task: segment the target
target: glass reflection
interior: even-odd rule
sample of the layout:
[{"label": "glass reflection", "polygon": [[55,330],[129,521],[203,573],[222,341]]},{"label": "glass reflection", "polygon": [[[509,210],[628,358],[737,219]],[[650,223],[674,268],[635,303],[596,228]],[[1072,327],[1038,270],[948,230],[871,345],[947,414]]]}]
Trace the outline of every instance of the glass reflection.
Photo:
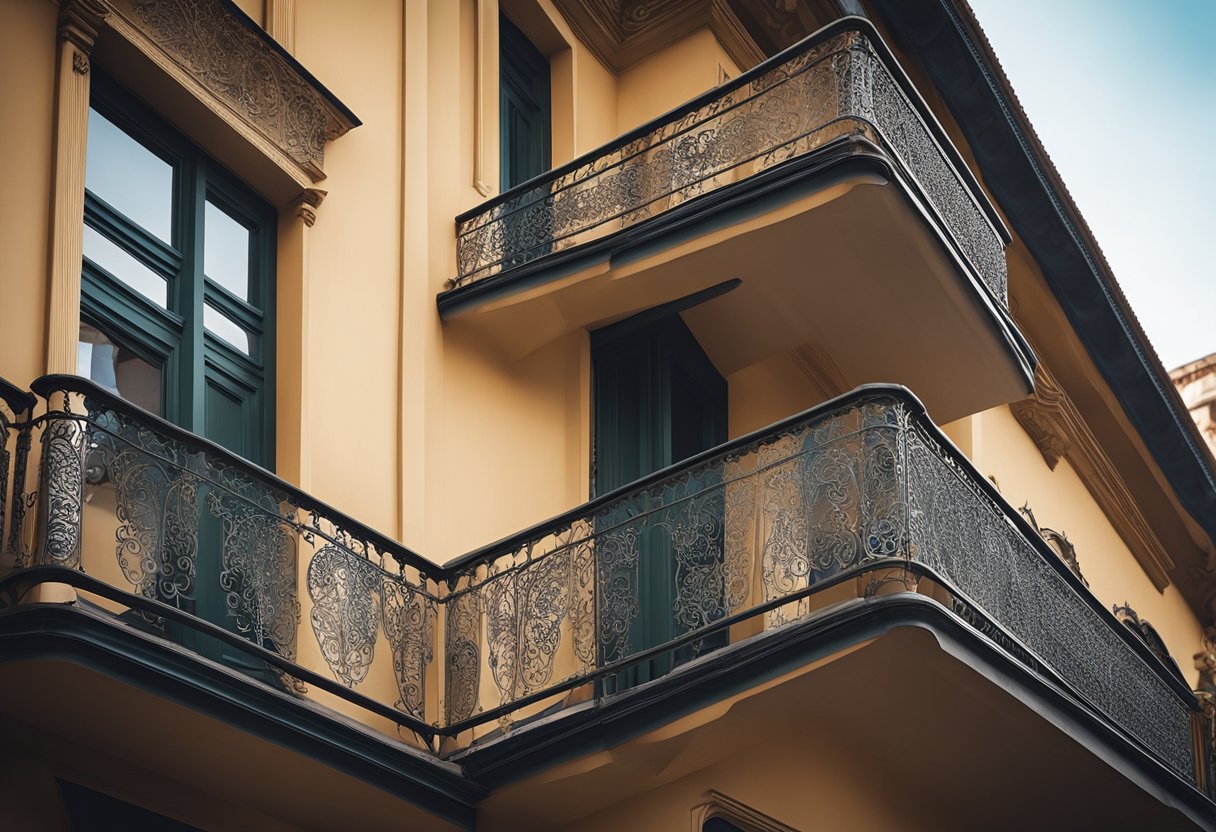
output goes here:
[{"label": "glass reflection", "polygon": [[95,110],[90,107],[86,155],[86,189],[165,242],[171,243],[173,213],[172,209],[174,170],[172,166],[138,142]]},{"label": "glass reflection", "polygon": [[204,304],[204,325],[207,330],[242,352],[248,355],[252,353],[252,338],[249,333],[221,312],[208,304]]},{"label": "glass reflection", "polygon": [[147,362],[128,349],[114,342],[106,335],[91,325],[82,322],[78,342],[78,355],[77,374],[93,381],[103,388],[156,415],[162,415],[161,400],[162,372],[160,368]]},{"label": "glass reflection", "polygon": [[84,256],[89,260],[162,308],[167,308],[167,298],[168,292],[166,279],[149,268],[129,253],[86,223],[84,227]]},{"label": "glass reflection", "polygon": [[204,269],[206,276],[242,299],[248,301],[248,277],[251,239],[249,230],[209,200],[205,204],[204,254]]}]

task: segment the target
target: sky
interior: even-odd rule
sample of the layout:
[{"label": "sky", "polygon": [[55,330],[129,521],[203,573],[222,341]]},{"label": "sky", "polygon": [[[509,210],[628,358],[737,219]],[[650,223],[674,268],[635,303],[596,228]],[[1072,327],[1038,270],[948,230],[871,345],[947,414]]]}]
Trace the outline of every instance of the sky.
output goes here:
[{"label": "sky", "polygon": [[1037,133],[1099,243],[1119,283],[1167,370],[1216,351],[1216,0],[969,0]]}]

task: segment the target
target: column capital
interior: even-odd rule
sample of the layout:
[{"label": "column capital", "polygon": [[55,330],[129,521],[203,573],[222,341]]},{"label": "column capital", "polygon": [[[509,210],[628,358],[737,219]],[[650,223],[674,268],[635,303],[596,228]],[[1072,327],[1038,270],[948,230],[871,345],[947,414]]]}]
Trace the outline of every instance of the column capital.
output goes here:
[{"label": "column capital", "polygon": [[[100,0],[64,0],[61,5],[58,28],[58,38],[71,43],[87,56],[91,51],[107,16],[110,12],[109,7]],[[87,60],[83,68],[79,68],[79,63],[74,63],[74,70],[82,74],[87,71]]]}]

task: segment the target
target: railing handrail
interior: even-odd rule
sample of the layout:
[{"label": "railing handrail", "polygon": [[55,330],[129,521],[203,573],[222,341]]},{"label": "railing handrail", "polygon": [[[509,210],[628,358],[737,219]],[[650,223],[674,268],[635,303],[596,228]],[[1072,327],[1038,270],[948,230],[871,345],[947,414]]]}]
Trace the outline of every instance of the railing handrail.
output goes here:
[{"label": "railing handrail", "polygon": [[0,398],[11,408],[15,416],[33,410],[36,404],[36,398],[30,393],[21,389],[0,377]]},{"label": "railing handrail", "polygon": [[287,495],[296,507],[324,517],[359,540],[372,544],[380,551],[391,556],[401,565],[414,567],[426,578],[436,579],[435,564],[397,541],[289,483],[270,471],[201,436],[178,426],[112,393],[86,378],[64,374],[48,374],[35,379],[29,388],[44,399],[57,392],[76,393],[99,401],[108,408],[145,423],[155,431],[268,484]]},{"label": "railing handrail", "polygon": [[859,385],[854,389],[797,413],[708,449],[602,494],[559,514],[538,522],[526,528],[445,562],[443,566],[455,578],[480,560],[488,561],[518,547],[529,540],[544,535],[546,529],[562,527],[634,492],[640,492],[660,481],[673,477],[681,471],[694,468],[713,458],[727,454],[805,421],[809,421],[837,409],[855,404],[862,399],[883,396],[898,399],[914,410],[925,413],[924,405],[910,389],[901,385],[878,383]]},{"label": "railing handrail", "polygon": [[901,385],[875,383],[864,385],[801,412],[712,448],[599,496],[567,511],[449,561],[443,565],[451,580],[469,573],[470,567],[491,561],[517,550],[529,541],[546,536],[556,529],[561,529],[607,505],[693,468],[799,424],[854,405],[866,399],[887,398],[901,401],[908,409],[909,418],[928,432],[950,459],[991,502],[997,512],[1010,522],[1035,551],[1102,620],[1192,709],[1198,708],[1194,693],[1165,666],[1094,594],[979,470],[975,465],[930,418],[922,402],[911,390]]},{"label": "railing handrail", "polygon": [[845,32],[854,31],[867,37],[874,52],[911,103],[935,140],[965,183],[970,194],[982,211],[996,234],[1008,245],[1012,239],[1010,233],[969,167],[933,112],[902,69],[872,22],[860,16],[844,16],[823,27],[743,73],[707,91],[565,163],[535,176],[457,215],[454,222],[459,225],[546,183],[554,181],[661,128],[670,124],[753,81],[785,63]]},{"label": "railing handrail", "polygon": [[1004,497],[996,487],[932,420],[927,418],[927,412],[923,410],[913,416],[919,426],[927,430],[932,438],[941,445],[942,449],[967,477],[976,486],[993,502],[1000,513],[1081,599],[1104,620],[1106,624],[1148,664],[1151,669],[1171,687],[1190,708],[1197,709],[1198,704],[1193,691],[1167,668],[1165,664],[1106,607],[1030,524]]}]

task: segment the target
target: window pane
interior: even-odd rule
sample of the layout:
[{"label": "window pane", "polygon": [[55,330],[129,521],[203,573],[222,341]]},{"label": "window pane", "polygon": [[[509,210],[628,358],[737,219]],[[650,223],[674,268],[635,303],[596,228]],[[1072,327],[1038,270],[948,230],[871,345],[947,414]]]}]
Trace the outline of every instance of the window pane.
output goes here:
[{"label": "window pane", "polygon": [[78,344],[78,359],[77,374],[90,379],[102,387],[136,405],[161,416],[161,398],[162,372],[160,368],[145,361],[126,348],[111,341],[106,335],[90,325],[81,323]]},{"label": "window pane", "polygon": [[120,247],[95,229],[86,224],[84,228],[84,254],[86,258],[112,275],[162,308],[167,308],[167,300],[168,292],[166,279],[150,269],[125,250]]},{"label": "window pane", "polygon": [[167,243],[171,243],[174,168],[94,110],[90,109],[89,115],[86,166],[86,188],[140,226]]},{"label": "window pane", "polygon": [[250,244],[250,231],[209,200],[205,204],[204,269],[206,276],[244,300],[248,301]]},{"label": "window pane", "polygon": [[209,331],[245,354],[252,354],[252,338],[250,334],[221,312],[208,304],[204,304],[204,326]]}]

